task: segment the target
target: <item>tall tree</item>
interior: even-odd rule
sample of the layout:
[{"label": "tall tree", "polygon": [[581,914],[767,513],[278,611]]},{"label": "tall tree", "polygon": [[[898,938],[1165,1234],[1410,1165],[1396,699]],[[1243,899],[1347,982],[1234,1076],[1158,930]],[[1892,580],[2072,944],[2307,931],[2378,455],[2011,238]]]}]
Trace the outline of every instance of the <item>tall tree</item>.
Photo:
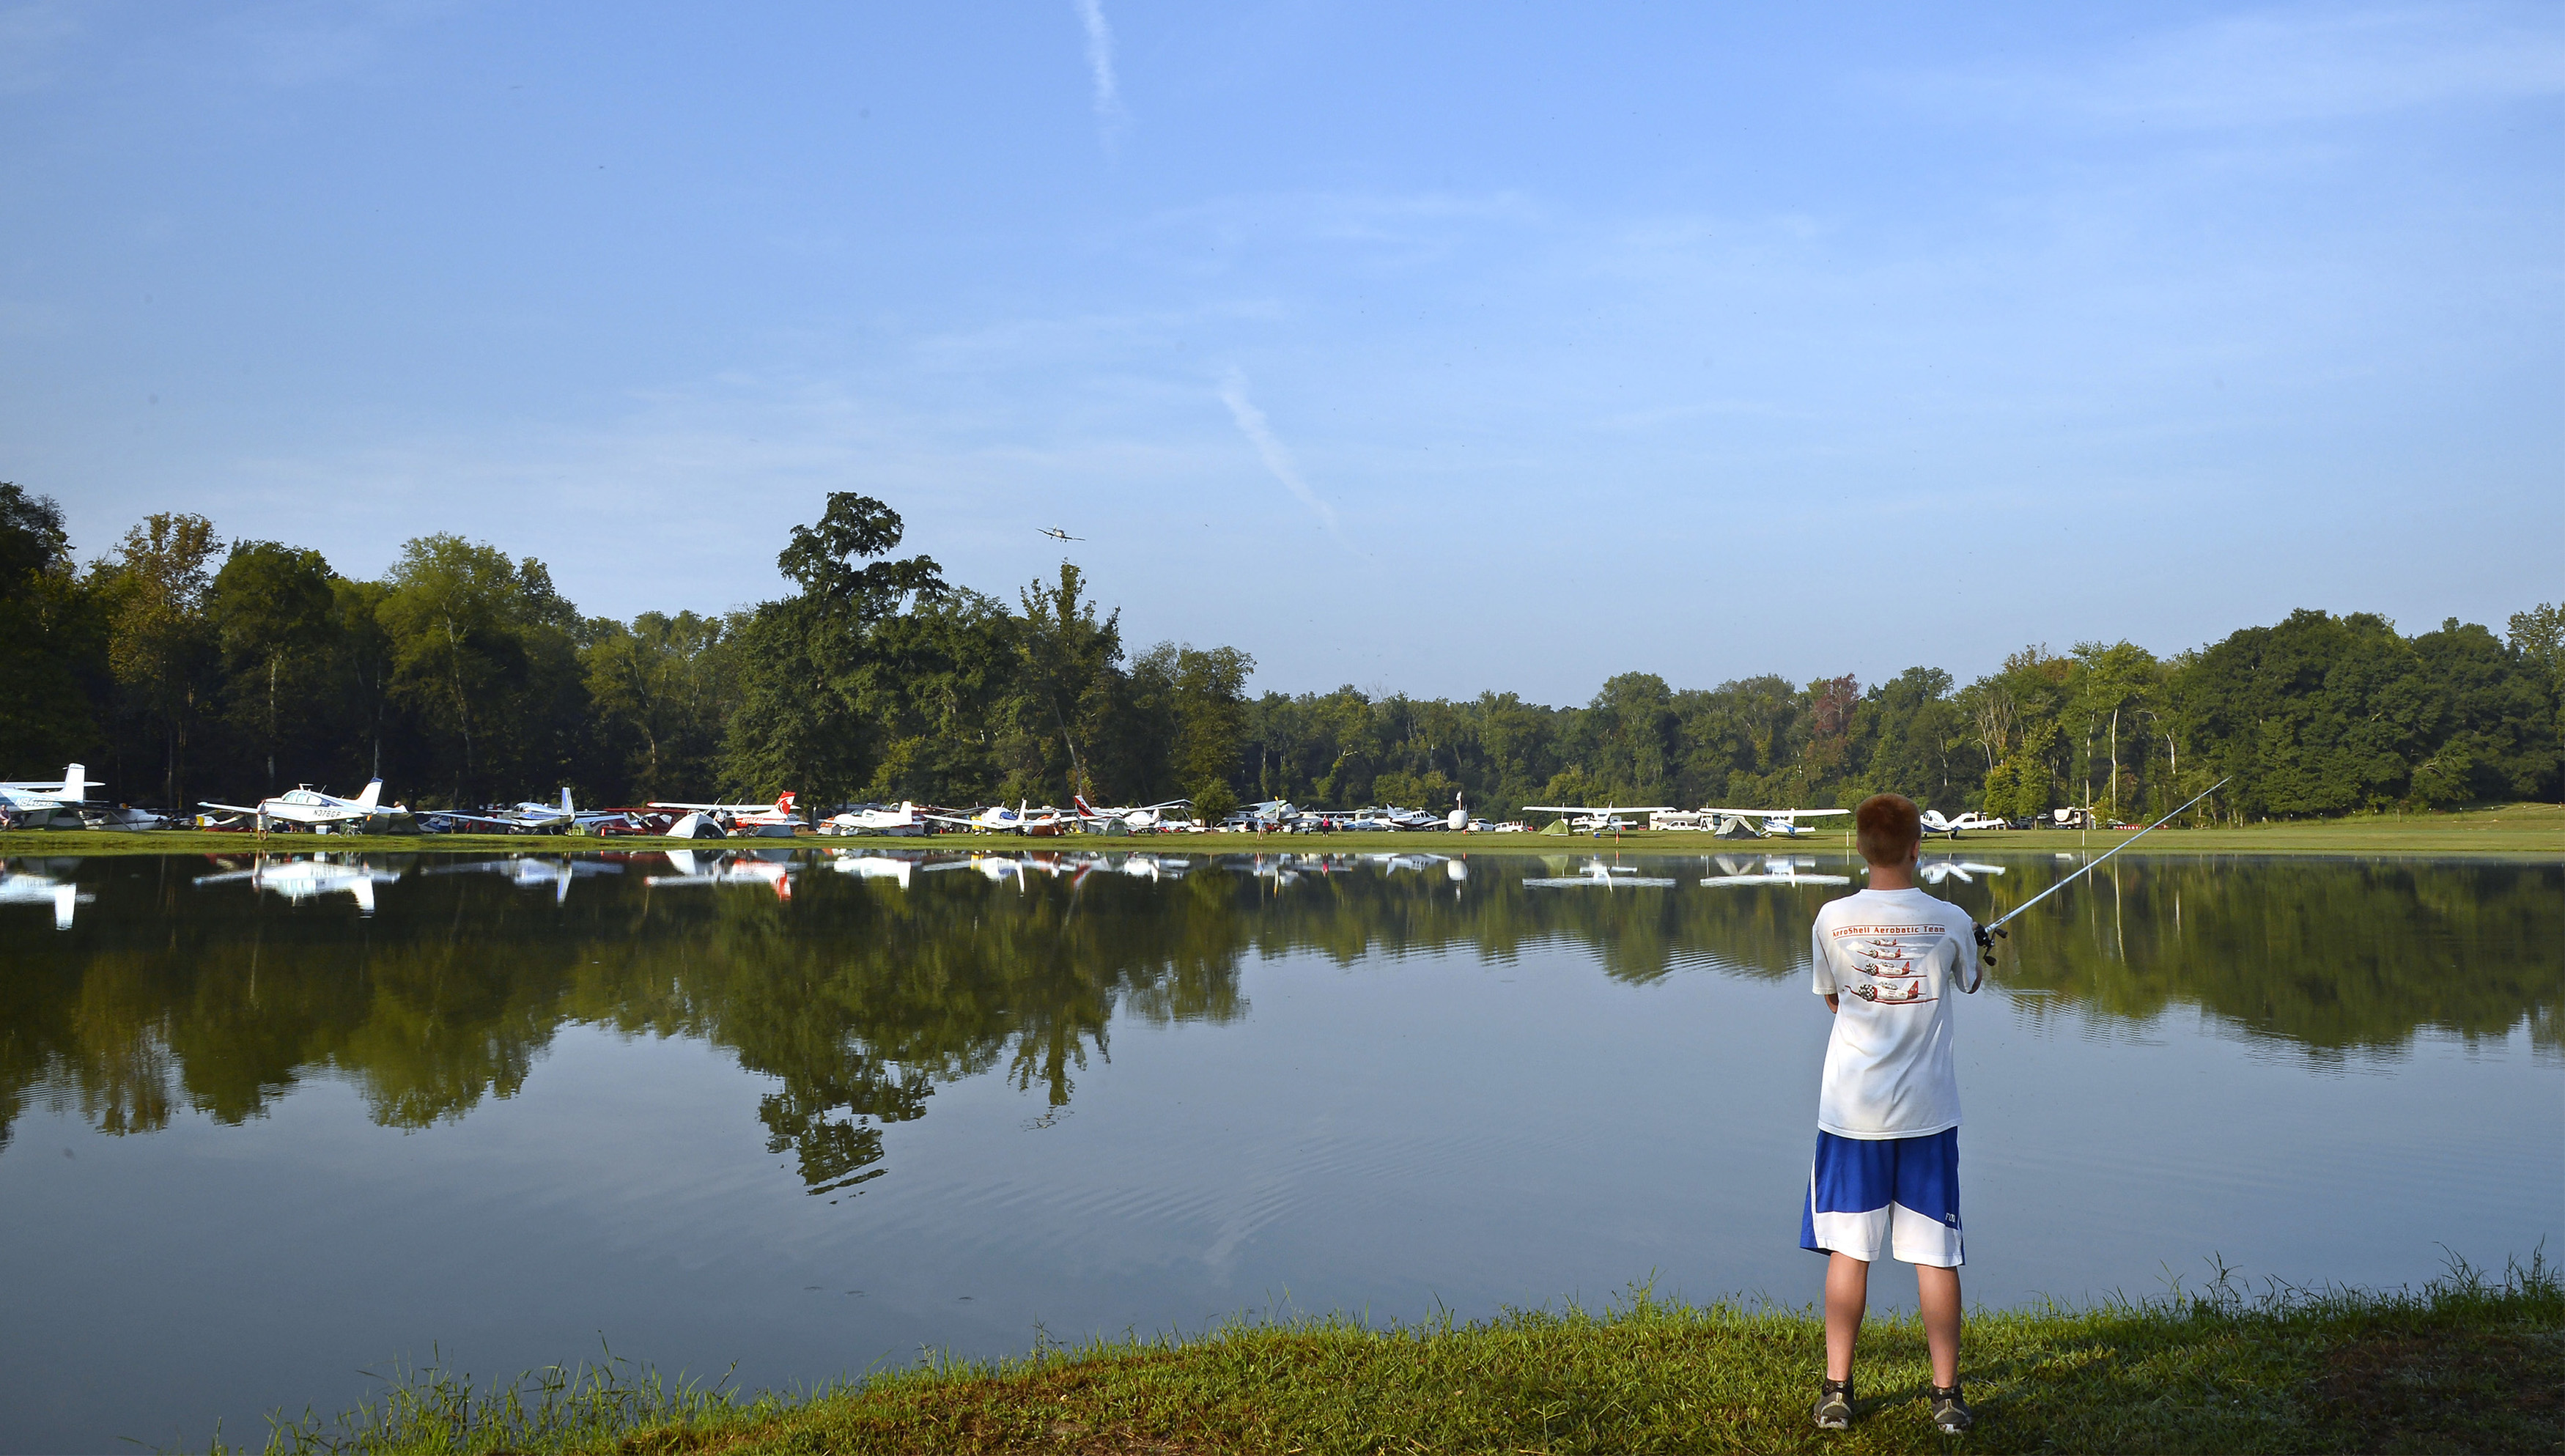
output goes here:
[{"label": "tall tree", "polygon": [[110,659],[121,696],[157,746],[164,802],[173,807],[182,804],[189,735],[215,681],[215,641],[203,607],[210,581],[208,566],[222,545],[209,519],[188,513],[154,513],[126,533],[116,556],[99,568],[112,602]]},{"label": "tall tree", "polygon": [[57,502],[0,481],[0,764],[60,764],[99,747],[98,703],[110,684],[106,624],[100,600],[73,571],[71,546]]},{"label": "tall tree", "polygon": [[318,716],[307,710],[287,712],[287,699],[305,700],[322,689],[322,674],[336,625],[334,576],[320,552],[268,542],[237,542],[207,593],[207,612],[227,670],[230,715],[238,731],[258,745],[266,794],[278,791],[277,756],[289,728],[311,723]]}]

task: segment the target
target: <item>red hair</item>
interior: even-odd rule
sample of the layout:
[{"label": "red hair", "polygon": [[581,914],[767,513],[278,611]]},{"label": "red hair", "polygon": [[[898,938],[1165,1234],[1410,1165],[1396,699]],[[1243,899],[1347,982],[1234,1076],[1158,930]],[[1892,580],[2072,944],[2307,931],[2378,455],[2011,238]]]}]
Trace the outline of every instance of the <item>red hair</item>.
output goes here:
[{"label": "red hair", "polygon": [[1886,792],[1865,800],[1855,811],[1856,845],[1865,862],[1874,865],[1901,864],[1921,843],[1921,815],[1915,803],[1901,795]]}]

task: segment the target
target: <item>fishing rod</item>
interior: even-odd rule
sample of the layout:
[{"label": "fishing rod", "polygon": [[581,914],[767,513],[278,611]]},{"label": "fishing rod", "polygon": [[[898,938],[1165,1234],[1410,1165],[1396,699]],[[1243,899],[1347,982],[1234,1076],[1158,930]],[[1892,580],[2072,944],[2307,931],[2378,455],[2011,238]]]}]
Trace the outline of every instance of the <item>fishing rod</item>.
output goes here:
[{"label": "fishing rod", "polygon": [[1976,926],[1976,939],[1982,950],[1984,964],[1990,967],[1995,963],[1993,940],[1997,937],[2009,938],[2001,928],[2004,924],[2091,871],[2141,838],[2168,823],[2210,796],[2231,779],[2231,775],[2221,779],[2184,805],[2040,892],[1995,920]]}]

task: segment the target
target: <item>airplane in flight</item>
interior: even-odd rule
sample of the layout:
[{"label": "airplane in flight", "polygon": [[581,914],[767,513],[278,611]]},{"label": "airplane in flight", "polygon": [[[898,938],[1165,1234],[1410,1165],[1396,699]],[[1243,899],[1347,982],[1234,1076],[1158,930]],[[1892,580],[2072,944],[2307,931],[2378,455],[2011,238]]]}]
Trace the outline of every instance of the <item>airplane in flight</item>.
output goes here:
[{"label": "airplane in flight", "polygon": [[1080,541],[1086,539],[1073,536],[1065,532],[1064,528],[1055,526],[1048,528],[1040,528],[1040,533],[1060,541]]},{"label": "airplane in flight", "polygon": [[1608,888],[1635,887],[1671,887],[1677,882],[1671,877],[1641,875],[1636,866],[1613,865],[1598,858],[1589,860],[1583,872],[1573,876],[1527,877],[1518,882],[1525,887],[1588,887],[1598,885]]},{"label": "airplane in flight", "polygon": [[294,903],[331,894],[346,893],[353,897],[361,916],[371,916],[375,909],[375,885],[397,882],[401,875],[396,871],[377,869],[360,862],[341,862],[319,857],[262,858],[249,868],[200,876],[192,882],[197,886],[246,881],[256,889],[279,894]]},{"label": "airplane in flight", "polygon": [[87,802],[86,790],[91,787],[103,787],[103,781],[86,780],[84,765],[74,763],[66,766],[64,776],[58,781],[0,781],[0,810],[32,827],[48,827],[60,812],[70,810],[77,814],[79,806]]},{"label": "airplane in flight", "polygon": [[1099,826],[1106,821],[1119,820],[1128,830],[1147,831],[1162,828],[1167,821],[1166,811],[1190,806],[1191,800],[1183,799],[1145,806],[1117,808],[1098,808],[1087,803],[1082,796],[1072,795],[1075,818],[1087,826]]},{"label": "airplane in flight", "polygon": [[1922,814],[1922,829],[1925,836],[1944,835],[1956,841],[1964,830],[1999,830],[2010,827],[2002,819],[1984,817],[1974,811],[1965,813],[1955,820],[1945,818],[1938,810],[1925,810]]},{"label": "airplane in flight", "polygon": [[705,822],[732,835],[791,838],[804,823],[794,807],[796,791],[786,790],[772,806],[760,804],[691,803],[652,801],[648,808],[686,812],[668,833],[681,838],[717,838],[700,832]]},{"label": "airplane in flight", "polygon": [[1623,815],[1652,817],[1672,813],[1670,807],[1621,807],[1610,805],[1598,808],[1589,806],[1527,806],[1521,812],[1554,814],[1567,817],[1570,832],[1611,833],[1642,827],[1637,823],[1618,817]]},{"label": "airplane in flight", "polygon": [[52,904],[56,930],[73,929],[78,904],[94,900],[95,896],[81,893],[73,880],[33,870],[9,868],[5,861],[0,861],[0,904]]},{"label": "airplane in flight", "polygon": [[356,833],[370,820],[410,813],[403,805],[381,806],[380,801],[382,781],[375,777],[356,798],[340,798],[305,786],[261,801],[257,806],[240,806],[201,801],[198,808],[254,817],[261,832],[271,823],[303,826],[315,832]]},{"label": "airplane in flight", "polygon": [[1837,885],[1851,883],[1850,875],[1802,873],[1802,869],[1813,869],[1817,861],[1807,856],[1779,855],[1763,856],[1761,870],[1750,870],[1751,856],[1721,855],[1714,861],[1725,873],[1701,878],[1700,883],[1706,886],[1761,884],[1814,885]]}]

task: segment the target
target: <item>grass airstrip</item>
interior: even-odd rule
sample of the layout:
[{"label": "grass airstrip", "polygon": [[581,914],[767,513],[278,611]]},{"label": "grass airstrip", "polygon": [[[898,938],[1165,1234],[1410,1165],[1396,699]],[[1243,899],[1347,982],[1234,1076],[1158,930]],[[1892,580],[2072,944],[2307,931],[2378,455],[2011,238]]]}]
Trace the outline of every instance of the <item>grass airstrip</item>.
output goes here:
[{"label": "grass airstrip", "polygon": [[[1138,851],[1165,853],[1426,851],[1449,853],[1533,852],[1738,853],[1850,850],[1848,834],[1831,828],[1797,840],[1733,840],[1702,833],[1631,832],[1618,836],[1449,833],[1232,834],[1113,836],[1076,835],[1039,839],[961,834],[899,840],[820,838],[684,841],[637,837],[270,835],[263,848],[276,852],[561,852],[608,849],[845,848]],[[2160,830],[2129,850],[2133,854],[2302,854],[2482,855],[2565,858],[2565,806],[2525,803],[2465,811],[2351,816],[2346,818]],[[251,853],[262,846],[247,833],[182,832],[33,831],[0,833],[0,856],[154,853]],[[1970,832],[1961,841],[1931,840],[1927,853],[2101,853],[2132,838],[2128,831],[2036,830]]]},{"label": "grass airstrip", "polygon": [[1820,1434],[1810,1420],[1824,1336],[1813,1311],[1660,1302],[1642,1291],[1599,1314],[1567,1309],[1510,1313],[1485,1322],[1374,1327],[1342,1319],[1232,1324],[1193,1337],[1137,1337],[989,1363],[933,1359],[797,1395],[743,1394],[671,1382],[618,1364],[534,1372],[495,1389],[435,1370],[393,1381],[374,1405],[331,1421],[277,1424],[269,1452],[977,1453],[1380,1452],[2030,1451],[2195,1452],[2556,1451],[2565,1440],[2565,1287],[2537,1260],[2494,1281],[2462,1266],[2418,1292],[2242,1291],[2222,1277],[2204,1293],[2075,1308],[1976,1311],[1969,1320],[1963,1375],[1979,1424],[1966,1438],[1942,1438],[1928,1425],[1925,1343],[1915,1321],[1874,1318],[1865,1333],[1852,1429]]}]

